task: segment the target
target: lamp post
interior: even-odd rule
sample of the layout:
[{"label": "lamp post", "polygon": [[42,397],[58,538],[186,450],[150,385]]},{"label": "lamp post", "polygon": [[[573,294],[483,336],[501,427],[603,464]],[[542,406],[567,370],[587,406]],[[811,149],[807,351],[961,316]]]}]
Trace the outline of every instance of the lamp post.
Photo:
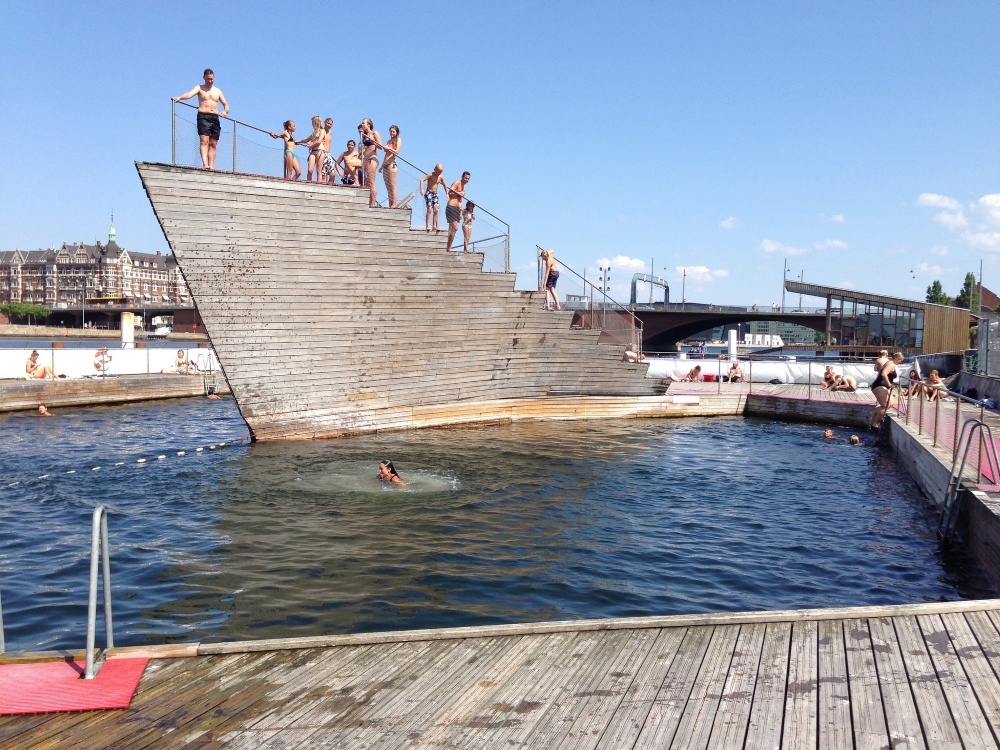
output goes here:
[{"label": "lamp post", "polygon": [[783,272],[782,297],[781,311],[784,312],[785,302],[785,284],[787,280],[787,271],[788,269],[787,258],[784,259]]},{"label": "lamp post", "polygon": [[609,278],[610,280],[610,267],[599,267],[601,274],[600,279],[601,285],[600,290],[602,293],[602,330],[605,326],[606,318],[607,293],[610,289]]},{"label": "lamp post", "polygon": [[[802,310],[802,294],[800,290],[799,301],[799,310]],[[804,277],[804,271],[803,269],[800,273],[800,285],[803,281]]]},{"label": "lamp post", "polygon": [[686,266],[683,270],[682,281],[682,311],[686,311]]}]

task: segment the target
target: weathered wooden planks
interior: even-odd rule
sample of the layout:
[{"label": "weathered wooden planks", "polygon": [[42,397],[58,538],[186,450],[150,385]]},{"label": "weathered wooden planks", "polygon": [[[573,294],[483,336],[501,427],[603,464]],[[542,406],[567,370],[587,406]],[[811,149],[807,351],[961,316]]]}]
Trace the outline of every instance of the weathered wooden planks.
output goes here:
[{"label": "weathered wooden planks", "polygon": [[[308,638],[275,643],[211,645],[220,654],[152,661],[129,710],[43,716],[0,717],[0,747],[102,748],[201,747],[330,747],[389,748],[410,747],[717,748],[996,747],[1000,713],[1000,681],[996,675],[1000,600],[975,602],[624,619],[607,628],[569,622],[430,631],[409,640],[405,632],[364,634],[332,646]],[[128,649],[117,649],[114,658],[128,656]]]},{"label": "weathered wooden planks", "polygon": [[225,378],[220,374],[216,377],[204,375],[193,376],[157,375],[127,375],[105,379],[27,380],[8,380],[0,382],[0,412],[34,410],[43,404],[50,408],[123,403],[140,401],[201,396],[207,395],[210,383],[220,393],[229,393]]}]

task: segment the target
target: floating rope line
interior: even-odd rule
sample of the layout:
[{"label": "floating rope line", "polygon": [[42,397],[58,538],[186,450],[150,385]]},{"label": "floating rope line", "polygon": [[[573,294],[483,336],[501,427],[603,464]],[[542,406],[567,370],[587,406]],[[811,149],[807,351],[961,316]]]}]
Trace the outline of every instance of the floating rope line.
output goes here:
[{"label": "floating rope line", "polygon": [[[175,456],[182,457],[190,455],[198,455],[206,450],[211,451],[237,445],[247,445],[251,442],[249,438],[238,438],[238,439],[201,446],[192,449],[177,451]],[[111,469],[125,466],[129,463],[125,461],[119,461],[110,466],[97,465],[88,467],[91,472],[96,472],[104,468]],[[151,460],[145,457],[135,459],[135,466],[143,466]],[[14,487],[33,480],[18,480],[7,484],[6,487]],[[155,461],[165,461],[170,457],[166,454],[156,454]],[[36,477],[34,481],[44,480],[52,477],[50,472]],[[65,470],[64,475],[73,475],[79,472],[75,469]]]}]

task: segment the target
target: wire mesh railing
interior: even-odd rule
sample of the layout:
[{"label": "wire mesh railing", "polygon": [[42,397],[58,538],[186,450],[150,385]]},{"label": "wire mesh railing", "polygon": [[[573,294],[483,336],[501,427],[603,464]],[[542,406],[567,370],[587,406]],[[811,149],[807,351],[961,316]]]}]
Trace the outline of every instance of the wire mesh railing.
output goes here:
[{"label": "wire mesh railing", "polygon": [[[284,177],[284,143],[274,141],[269,131],[220,114],[221,132],[216,145],[214,168],[219,171],[275,177]],[[428,206],[420,191],[420,180],[428,173],[399,155],[395,156],[396,169],[388,176],[379,165],[375,180],[376,204],[382,208],[388,208],[389,180],[394,182],[396,200],[394,208],[410,208],[413,228],[443,234],[449,232],[446,217],[447,190],[439,189],[437,231],[432,213],[428,216]],[[467,223],[463,215],[453,246],[453,250],[476,252],[484,254],[484,272],[510,272],[510,225],[478,204],[474,202],[473,219]],[[203,166],[196,120],[196,106],[182,101],[172,101],[172,165],[199,167]],[[363,171],[356,174],[345,166],[336,166],[330,182],[368,191],[369,187],[363,184]],[[309,155],[296,149],[295,156],[303,176],[308,175]],[[342,153],[340,147],[331,146],[331,154],[335,162]],[[178,110],[177,105],[191,110],[190,116],[185,115],[186,109]],[[349,138],[357,146],[358,136]]]},{"label": "wire mesh railing", "polygon": [[[642,323],[628,307],[619,303],[607,295],[606,291],[562,261],[558,261],[561,269],[569,273],[560,274],[556,290],[561,305],[574,311],[571,327],[582,329],[592,329],[601,331],[600,340],[625,346],[629,359],[642,359]],[[543,279],[541,270],[539,276],[541,288]],[[536,245],[539,256],[543,249]]]}]

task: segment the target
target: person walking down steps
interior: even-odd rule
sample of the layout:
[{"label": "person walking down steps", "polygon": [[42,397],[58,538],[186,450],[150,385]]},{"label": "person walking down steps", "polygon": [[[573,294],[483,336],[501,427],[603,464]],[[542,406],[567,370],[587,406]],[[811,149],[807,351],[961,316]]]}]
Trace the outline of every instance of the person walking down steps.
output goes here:
[{"label": "person walking down steps", "polygon": [[556,290],[556,286],[560,273],[554,257],[554,250],[545,250],[540,254],[545,264],[545,272],[543,278],[543,287],[545,294],[545,302],[542,309],[551,310],[560,310],[566,307],[559,302]]}]

